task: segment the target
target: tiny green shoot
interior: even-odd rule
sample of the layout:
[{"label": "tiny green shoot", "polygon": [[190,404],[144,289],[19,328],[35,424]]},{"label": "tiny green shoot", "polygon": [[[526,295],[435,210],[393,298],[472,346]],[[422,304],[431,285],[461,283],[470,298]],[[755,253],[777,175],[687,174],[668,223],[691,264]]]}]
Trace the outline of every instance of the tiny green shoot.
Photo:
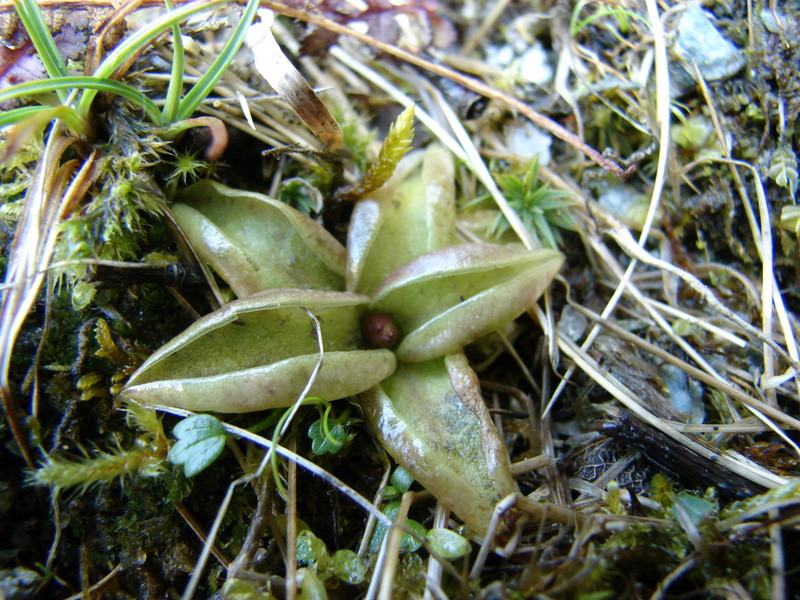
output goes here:
[{"label": "tiny green shoot", "polygon": [[[388,530],[387,526],[379,522],[376,526],[368,547],[370,553],[377,553]],[[421,542],[415,537],[404,531],[402,535],[399,549],[401,553],[414,552],[421,547]],[[425,527],[415,520],[406,519],[403,524],[423,540],[427,534]],[[381,510],[388,518],[394,521],[399,511],[400,501],[394,501]]]},{"label": "tiny green shoot", "polygon": [[341,416],[335,419],[330,419],[330,415],[332,408],[331,403],[325,403],[324,410],[321,405],[317,405],[321,414],[320,418],[314,421],[309,428],[308,435],[312,442],[312,452],[316,455],[322,455],[326,453],[335,454],[347,443],[354,437],[353,434],[347,434],[345,427],[353,421],[349,418],[349,409],[346,409]]},{"label": "tiny green shoot", "polygon": [[392,175],[397,165],[410,148],[414,135],[414,104],[407,107],[398,117],[391,127],[383,143],[377,159],[369,168],[360,181],[337,192],[337,198],[341,201],[355,202],[382,186]]},{"label": "tiny green shoot", "polygon": [[[498,184],[506,196],[508,203],[517,213],[525,226],[541,245],[556,249],[561,239],[557,228],[573,230],[576,225],[566,209],[573,205],[568,192],[551,189],[547,183],[538,184],[539,159],[534,159],[522,178],[509,174],[497,176]],[[500,212],[489,227],[489,234],[500,238],[509,228],[508,222]]]}]

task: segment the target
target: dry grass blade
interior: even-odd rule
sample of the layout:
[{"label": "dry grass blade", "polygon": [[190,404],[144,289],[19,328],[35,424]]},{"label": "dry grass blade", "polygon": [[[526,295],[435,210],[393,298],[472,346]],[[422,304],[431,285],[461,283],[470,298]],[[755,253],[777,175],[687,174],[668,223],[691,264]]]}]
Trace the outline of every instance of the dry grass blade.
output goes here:
[{"label": "dry grass blade", "polygon": [[342,142],[342,132],[337,122],[304,78],[290,62],[278,45],[270,30],[273,19],[273,12],[260,9],[261,22],[252,25],[247,35],[247,42],[254,54],[256,69],[291,107],[328,149],[334,150],[340,147]]},{"label": "dry grass blade", "polygon": [[7,269],[0,318],[3,326],[0,330],[0,388],[6,413],[18,444],[31,468],[34,464],[25,436],[16,418],[16,410],[8,377],[11,357],[18,334],[29,311],[39,294],[55,245],[58,232],[58,225],[82,197],[93,181],[96,155],[92,154],[86,159],[70,182],[70,178],[77,166],[73,160],[60,166],[61,158],[73,141],[57,128],[49,137],[26,196],[23,215],[19,222]]},{"label": "dry grass blade", "polygon": [[605,372],[591,357],[569,340],[559,334],[558,340],[560,349],[577,365],[598,384],[638,417],[645,422],[658,429],[681,445],[685,446],[708,460],[722,465],[741,476],[761,486],[772,488],[786,484],[787,480],[753,463],[746,462],[702,445],[679,431],[665,421],[658,418],[642,406],[634,394],[613,376]]}]

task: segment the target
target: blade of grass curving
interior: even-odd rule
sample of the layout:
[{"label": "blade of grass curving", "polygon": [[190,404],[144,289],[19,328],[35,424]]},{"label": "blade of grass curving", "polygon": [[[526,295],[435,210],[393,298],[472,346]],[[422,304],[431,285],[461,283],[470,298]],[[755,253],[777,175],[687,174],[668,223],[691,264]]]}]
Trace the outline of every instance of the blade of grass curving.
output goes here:
[{"label": "blade of grass curving", "polygon": [[[228,2],[230,0],[198,0],[162,15],[146,26],[136,31],[117,46],[96,69],[94,75],[98,78],[107,79],[129,58],[153,38],[168,28],[197,13],[205,11]],[[77,107],[78,112],[82,115],[89,115],[91,104],[96,94],[96,90],[88,90],[81,97]],[[161,117],[159,112],[159,122]]]},{"label": "blade of grass curving", "polygon": [[[58,51],[54,40],[44,21],[42,14],[35,0],[15,0],[14,5],[19,17],[37,52],[49,77],[59,77],[69,75],[63,59]],[[67,96],[66,92],[60,92],[59,97],[62,102],[66,101]]]},{"label": "blade of grass curving", "polygon": [[244,41],[245,34],[254,18],[259,5],[258,0],[248,0],[240,20],[229,39],[220,53],[206,72],[195,85],[191,88],[180,102],[175,118],[177,120],[182,120],[191,116],[200,104],[208,95],[227,69]]},{"label": "blade of grass curving", "polygon": [[0,113],[0,128],[6,125],[17,125],[4,134],[6,143],[0,150],[0,163],[4,162],[14,155],[34,136],[43,130],[48,123],[57,120],[66,125],[70,135],[74,137],[80,137],[85,134],[88,128],[87,122],[81,118],[75,110],[68,106],[59,105],[55,106],[40,106],[26,107],[5,113]]},{"label": "blade of grass curving", "polygon": [[[10,99],[31,95],[42,94],[56,91],[80,89],[109,92],[127,98],[141,107],[156,125],[164,125],[162,116],[158,107],[153,101],[140,91],[128,85],[109,79],[96,77],[78,76],[67,76],[29,82],[12,86],[0,91],[0,102]],[[82,115],[79,110],[77,115]]]},{"label": "blade of grass curving", "polygon": [[[178,107],[181,93],[183,89],[184,73],[184,49],[179,25],[175,23],[172,27],[173,41],[173,55],[171,75],[168,85],[167,93],[164,107],[162,113],[164,122],[169,123],[173,121]],[[166,6],[169,10],[173,10],[173,5],[171,0],[164,0]]]},{"label": "blade of grass curving", "polygon": [[48,106],[28,106],[0,112],[0,129],[20,122],[38,113],[41,113],[47,111],[52,111],[54,107]]}]

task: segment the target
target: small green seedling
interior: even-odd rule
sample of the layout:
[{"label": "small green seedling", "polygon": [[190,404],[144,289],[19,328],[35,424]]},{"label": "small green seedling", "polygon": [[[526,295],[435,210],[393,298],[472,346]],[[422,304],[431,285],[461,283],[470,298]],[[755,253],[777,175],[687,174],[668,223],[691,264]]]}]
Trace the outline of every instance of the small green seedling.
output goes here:
[{"label": "small green seedling", "polygon": [[349,410],[345,410],[340,417],[330,420],[331,404],[327,403],[324,409],[318,404],[318,409],[321,414],[320,418],[314,421],[309,428],[308,435],[312,442],[312,452],[318,456],[326,453],[337,454],[355,435],[346,433],[346,427],[358,420],[349,418]]},{"label": "small green seedling", "polygon": [[226,435],[223,427],[220,421],[211,415],[204,414],[189,417],[178,423],[173,429],[173,433],[177,440],[170,450],[169,457],[170,461],[177,465],[183,465],[185,477],[192,477],[210,465],[221,453],[225,445]]}]

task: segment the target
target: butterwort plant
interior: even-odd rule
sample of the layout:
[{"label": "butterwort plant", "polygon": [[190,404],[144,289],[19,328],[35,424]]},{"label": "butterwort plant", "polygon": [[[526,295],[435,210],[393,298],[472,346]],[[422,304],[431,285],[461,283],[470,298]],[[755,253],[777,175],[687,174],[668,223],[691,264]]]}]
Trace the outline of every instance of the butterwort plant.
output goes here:
[{"label": "butterwort plant", "polygon": [[564,260],[559,252],[549,249],[530,251],[492,244],[459,243],[455,231],[454,168],[451,156],[437,145],[407,154],[379,186],[371,185],[354,207],[345,247],[313,220],[285,204],[256,193],[232,189],[211,181],[202,181],[182,191],[171,211],[197,255],[229,285],[237,299],[204,317],[154,353],[132,376],[121,394],[142,403],[168,405],[196,411],[241,413],[289,406],[298,400],[319,364],[320,346],[309,312],[317,318],[324,353],[308,394],[329,401],[350,397],[360,406],[363,416],[388,453],[420,483],[479,534],[485,531],[497,500],[516,491],[505,448],[482,399],[478,380],[462,348],[523,314],[550,284]]}]

